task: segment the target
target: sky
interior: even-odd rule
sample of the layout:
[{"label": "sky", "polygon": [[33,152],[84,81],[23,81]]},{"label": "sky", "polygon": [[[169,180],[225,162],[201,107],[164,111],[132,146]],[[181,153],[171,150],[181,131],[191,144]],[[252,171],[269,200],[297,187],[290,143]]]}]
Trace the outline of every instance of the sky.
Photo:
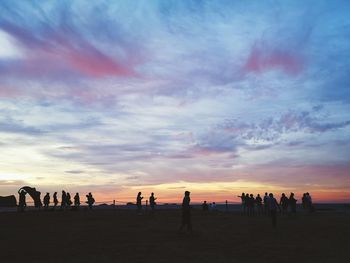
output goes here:
[{"label": "sky", "polygon": [[180,201],[185,190],[191,190],[192,200],[229,201],[236,202],[241,192],[257,193],[272,192],[277,194],[295,192],[299,200],[302,193],[308,191],[317,202],[350,202],[350,1],[268,1],[193,1],[189,0],[149,1],[12,1],[2,0],[0,7],[0,195],[14,194],[23,185],[35,186],[41,193],[65,190],[84,193],[93,192],[98,200],[134,200],[139,190],[147,197],[153,190],[160,202]]}]

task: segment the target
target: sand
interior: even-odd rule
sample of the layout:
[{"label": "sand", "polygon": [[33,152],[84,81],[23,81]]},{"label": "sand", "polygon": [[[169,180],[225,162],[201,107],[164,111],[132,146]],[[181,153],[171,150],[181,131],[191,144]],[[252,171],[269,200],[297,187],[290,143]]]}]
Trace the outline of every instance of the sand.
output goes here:
[{"label": "sand", "polygon": [[350,262],[350,213],[322,212],[311,214],[298,214],[297,217],[279,216],[277,229],[273,229],[269,218],[265,216],[248,217],[242,216],[238,213],[204,213],[199,210],[193,211],[192,218],[194,229],[193,234],[187,233],[178,234],[181,215],[179,210],[162,210],[154,215],[136,215],[135,211],[125,210],[99,210],[91,211],[38,212],[32,211],[21,213],[0,212],[0,220],[1,232],[0,242],[2,263],[19,262],[76,262],[123,262],[127,263],[138,262],[278,262]]}]

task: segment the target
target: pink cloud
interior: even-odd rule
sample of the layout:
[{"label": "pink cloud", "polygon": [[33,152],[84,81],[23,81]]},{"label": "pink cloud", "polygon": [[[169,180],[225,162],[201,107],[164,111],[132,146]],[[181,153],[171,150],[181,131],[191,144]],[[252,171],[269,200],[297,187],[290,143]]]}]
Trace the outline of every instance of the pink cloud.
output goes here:
[{"label": "pink cloud", "polygon": [[304,68],[304,63],[303,59],[299,56],[289,51],[283,50],[275,50],[277,49],[269,50],[264,50],[255,46],[254,46],[250,52],[249,56],[242,69],[244,73],[248,73],[252,72],[258,74],[268,71],[273,70],[281,70],[288,74],[292,75],[296,75],[300,73]]}]

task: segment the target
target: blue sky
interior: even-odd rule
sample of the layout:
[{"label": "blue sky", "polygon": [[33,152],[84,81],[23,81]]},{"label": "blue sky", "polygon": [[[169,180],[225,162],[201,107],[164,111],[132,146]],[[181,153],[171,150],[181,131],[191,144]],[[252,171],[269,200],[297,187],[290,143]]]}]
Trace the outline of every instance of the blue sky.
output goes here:
[{"label": "blue sky", "polygon": [[0,182],[2,195],[13,193],[24,184],[35,185],[43,192],[64,189],[72,191],[93,191],[102,198],[118,197],[127,199],[139,190],[156,191],[167,200],[179,198],[184,189],[193,189],[198,197],[229,198],[242,191],[311,192],[320,200],[350,201],[350,115],[349,63],[350,59],[350,1],[181,1],[0,1]]}]

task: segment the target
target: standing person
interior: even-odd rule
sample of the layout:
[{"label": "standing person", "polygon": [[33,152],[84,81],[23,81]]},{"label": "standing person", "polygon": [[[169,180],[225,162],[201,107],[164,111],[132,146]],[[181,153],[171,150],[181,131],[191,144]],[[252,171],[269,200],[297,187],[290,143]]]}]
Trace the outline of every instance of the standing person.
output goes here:
[{"label": "standing person", "polygon": [[262,209],[263,211],[262,204],[262,197],[261,199],[260,194],[257,194],[257,197],[255,198],[255,202],[257,206],[257,213],[258,215],[262,214]]},{"label": "standing person", "polygon": [[280,207],[277,201],[274,197],[272,193],[270,193],[269,196],[268,204],[269,214],[271,216],[272,222],[272,226],[275,228],[277,224],[277,208],[281,211]]},{"label": "standing person", "polygon": [[313,212],[315,211],[312,200],[311,196],[307,191],[306,196],[306,207],[308,208],[309,212]]},{"label": "standing person", "polygon": [[157,198],[154,197],[154,193],[152,191],[150,198],[149,196],[149,201],[151,209],[151,213],[153,214],[155,209],[156,202],[155,201]]},{"label": "standing person", "polygon": [[268,214],[268,210],[269,212],[268,205],[269,197],[267,192],[266,191],[263,199],[264,207],[264,211],[267,216]]},{"label": "standing person", "polygon": [[288,210],[289,200],[285,194],[286,193],[282,193],[282,195],[280,199],[280,204],[282,207],[282,213],[283,215],[287,214]]},{"label": "standing person", "polygon": [[24,212],[25,207],[27,206],[26,203],[26,196],[27,192],[25,190],[21,189],[20,190],[19,192],[18,190],[19,195],[19,199],[18,210],[20,212]]},{"label": "standing person", "polygon": [[182,223],[180,227],[179,232],[181,232],[184,227],[187,226],[187,231],[193,232],[192,231],[192,226],[190,208],[191,210],[190,203],[190,193],[189,191],[185,191],[183,200],[182,205]]},{"label": "standing person", "polygon": [[67,195],[65,191],[63,190],[62,189],[61,202],[61,209],[65,209],[66,208],[67,200]]},{"label": "standing person", "polygon": [[142,209],[142,201],[143,197],[140,195],[143,193],[139,192],[136,199],[137,211],[137,212],[140,216]]},{"label": "standing person", "polygon": [[48,191],[44,197],[43,201],[45,210],[47,210],[49,208],[50,200],[50,193],[49,195]]},{"label": "standing person", "polygon": [[66,197],[67,195],[66,199],[67,197],[67,203],[66,203],[68,208],[70,208],[72,204],[71,197],[70,193],[68,191]]},{"label": "standing person", "polygon": [[244,192],[240,195],[242,196],[237,196],[241,198],[241,214],[245,214],[246,212],[246,206],[247,208],[246,204],[247,206],[246,201],[245,194]]},{"label": "standing person", "polygon": [[55,209],[58,203],[57,193],[56,191],[53,195],[53,201],[54,205],[53,209]]},{"label": "standing person", "polygon": [[208,207],[207,201],[204,201],[202,205],[202,210],[204,211],[208,211],[209,209],[209,205]]},{"label": "standing person", "polygon": [[302,200],[302,206],[305,211],[307,208],[307,200],[306,193],[303,193]]},{"label": "standing person", "polygon": [[74,205],[76,209],[78,209],[80,205],[80,198],[79,193],[76,193],[74,197]]},{"label": "standing person", "polygon": [[92,207],[95,202],[95,200],[92,195],[90,191],[88,195],[86,195],[87,199],[87,200],[86,204],[87,203],[90,210],[92,210]]},{"label": "standing person", "polygon": [[289,201],[289,205],[291,210],[291,212],[294,216],[296,213],[296,205],[297,201],[294,197],[294,193],[290,193]]},{"label": "standing person", "polygon": [[250,216],[254,216],[255,214],[255,199],[253,195],[254,194],[250,194],[249,201],[249,211],[250,209],[249,214]]}]

